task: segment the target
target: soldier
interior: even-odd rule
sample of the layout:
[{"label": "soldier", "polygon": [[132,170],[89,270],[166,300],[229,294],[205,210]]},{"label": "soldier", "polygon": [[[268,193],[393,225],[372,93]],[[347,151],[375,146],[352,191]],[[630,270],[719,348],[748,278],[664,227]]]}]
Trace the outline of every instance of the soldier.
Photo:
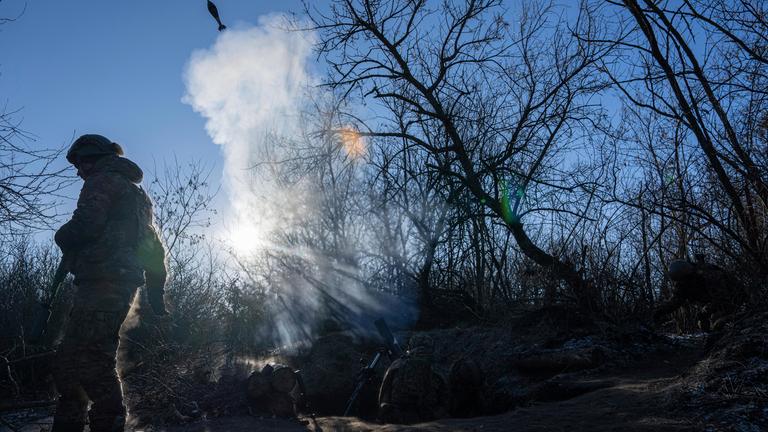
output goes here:
[{"label": "soldier", "polygon": [[452,364],[449,374],[448,381],[448,385],[450,396],[450,403],[449,412],[452,417],[457,417],[466,418],[480,415],[482,408],[481,404],[482,400],[482,393],[484,381],[484,376],[479,364],[475,360],[465,357],[457,360]]},{"label": "soldier", "polygon": [[151,200],[139,185],[144,174],[134,162],[120,156],[124,153],[119,145],[100,135],[83,135],[73,143],[66,156],[84,182],[73,217],[55,233],[55,240],[65,256],[71,257],[70,271],[75,277],[76,294],[67,329],[58,350],[57,361],[53,371],[59,397],[54,419],[53,432],[82,432],[88,415],[91,432],[123,431],[126,415],[120,381],[115,368],[120,326],[127,314],[137,288],[145,283],[149,302],[155,314],[168,315],[163,299],[166,274],[164,248],[154,227]]},{"label": "soldier", "polygon": [[441,377],[433,371],[432,367],[434,348],[434,342],[428,335],[416,335],[412,337],[409,343],[409,351],[401,358],[393,362],[387,370],[382,383],[379,395],[379,418],[382,422],[391,423],[409,424],[433,420],[444,416],[447,407],[445,383]]},{"label": "soldier", "polygon": [[696,306],[698,314],[698,325],[702,331],[719,330],[729,316],[735,313],[743,298],[740,294],[739,284],[735,281],[722,269],[714,264],[706,263],[703,255],[697,254],[694,262],[683,260],[675,260],[671,262],[667,273],[669,278],[674,282],[673,297],[660,305],[654,313],[654,318],[657,322],[667,315],[676,311],[687,304]]}]

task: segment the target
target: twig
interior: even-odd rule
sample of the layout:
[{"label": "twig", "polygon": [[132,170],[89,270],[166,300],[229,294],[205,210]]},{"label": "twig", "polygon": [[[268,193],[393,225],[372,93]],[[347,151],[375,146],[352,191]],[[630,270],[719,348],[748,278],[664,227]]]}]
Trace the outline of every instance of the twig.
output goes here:
[{"label": "twig", "polygon": [[6,357],[0,355],[0,359],[4,365],[5,371],[10,382],[13,387],[14,393],[14,397],[18,397],[20,393],[20,389],[18,384],[16,380],[14,379],[12,371],[10,366],[11,364]]}]

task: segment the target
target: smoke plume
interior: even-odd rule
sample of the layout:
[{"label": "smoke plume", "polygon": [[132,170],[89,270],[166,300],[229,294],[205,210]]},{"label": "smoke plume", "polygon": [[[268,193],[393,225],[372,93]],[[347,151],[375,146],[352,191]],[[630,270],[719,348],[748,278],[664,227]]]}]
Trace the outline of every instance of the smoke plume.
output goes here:
[{"label": "smoke plume", "polygon": [[286,21],[282,16],[261,17],[256,27],[229,30],[222,33],[211,48],[197,51],[192,54],[185,75],[187,93],[183,100],[207,120],[206,129],[213,142],[221,146],[224,159],[223,185],[231,207],[225,217],[231,241],[240,252],[250,251],[262,246],[278,217],[273,206],[267,204],[268,198],[280,192],[266,180],[254,181],[252,168],[263,161],[274,137],[295,135],[299,129],[299,115],[306,102],[313,79],[308,69],[312,46],[312,35],[305,32],[285,31]]},{"label": "smoke plume", "polygon": [[[310,248],[289,248],[269,242],[275,232],[298,219],[310,220],[317,210],[314,197],[318,195],[316,185],[298,183],[289,185],[278,183],[256,167],[285,156],[274,142],[290,143],[302,134],[301,116],[313,100],[324,97],[314,87],[316,80],[310,72],[313,36],[305,32],[285,31],[285,19],[278,15],[260,19],[258,26],[224,31],[211,48],[197,51],[191,57],[185,75],[187,93],[183,100],[206,119],[206,129],[213,142],[221,146],[224,159],[223,185],[230,204],[223,219],[230,232],[228,240],[238,254],[256,259],[258,253],[271,249],[279,253],[291,255],[310,263],[315,272],[309,276],[301,272],[279,275],[268,283],[279,285],[271,303],[273,325],[264,331],[277,342],[288,345],[308,339],[328,315],[341,316],[358,329],[373,328],[368,324],[380,316],[386,316],[394,326],[402,326],[407,310],[397,299],[364,288],[359,277],[341,277],[340,273],[358,273],[359,269],[336,268],[342,265],[333,257],[325,256]],[[363,157],[362,142],[350,132],[340,134],[339,141],[348,157]],[[327,316],[317,316],[324,309]]]}]

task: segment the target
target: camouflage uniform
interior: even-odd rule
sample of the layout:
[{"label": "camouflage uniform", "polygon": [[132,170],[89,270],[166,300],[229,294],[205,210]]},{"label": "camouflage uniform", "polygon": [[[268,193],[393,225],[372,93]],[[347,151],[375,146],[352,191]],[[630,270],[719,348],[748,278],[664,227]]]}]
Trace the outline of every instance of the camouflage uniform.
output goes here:
[{"label": "camouflage uniform", "polygon": [[483,373],[478,363],[470,358],[460,358],[452,364],[449,374],[448,381],[448,385],[450,396],[450,403],[449,412],[452,417],[461,417],[466,418],[480,415],[482,408],[481,404],[484,379]]},{"label": "camouflage uniform", "polygon": [[672,298],[660,304],[654,312],[656,322],[686,305],[696,306],[698,326],[702,331],[719,330],[725,322],[728,317],[735,313],[741,303],[744,299],[738,282],[718,266],[704,262],[703,258],[699,258],[696,262],[677,260],[671,262],[669,267],[668,276],[674,283]]},{"label": "camouflage uniform", "polygon": [[[53,426],[53,432],[82,431],[88,414],[91,431],[123,431],[126,411],[123,405],[121,385],[115,369],[120,327],[128,311],[137,287],[145,283],[145,271],[147,288],[162,292],[165,279],[164,249],[153,227],[151,202],[146,194],[138,185],[144,175],[139,167],[129,160],[113,154],[98,158],[83,185],[73,217],[56,232],[55,240],[65,254],[74,257],[70,270],[75,277],[76,290],[74,305],[63,341],[59,347],[54,376],[60,394]],[[93,402],[88,413],[88,401]]]},{"label": "camouflage uniform", "polygon": [[444,380],[432,370],[434,344],[429,336],[421,335],[416,335],[411,340],[409,344],[411,348],[406,355],[392,363],[385,373],[379,395],[379,419],[384,422],[391,423],[409,424],[433,420],[444,415],[446,408],[446,392]]}]

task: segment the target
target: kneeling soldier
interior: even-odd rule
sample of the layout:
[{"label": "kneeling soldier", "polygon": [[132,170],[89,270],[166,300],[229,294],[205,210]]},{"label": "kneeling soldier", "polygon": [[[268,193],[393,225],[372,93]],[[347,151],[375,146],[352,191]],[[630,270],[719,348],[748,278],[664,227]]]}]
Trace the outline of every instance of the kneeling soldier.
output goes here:
[{"label": "kneeling soldier", "polygon": [[382,383],[379,395],[379,418],[382,422],[408,424],[433,420],[445,416],[447,408],[445,382],[432,368],[434,343],[428,335],[416,335],[411,338],[409,345],[410,349],[403,357],[393,362],[387,370]]}]

